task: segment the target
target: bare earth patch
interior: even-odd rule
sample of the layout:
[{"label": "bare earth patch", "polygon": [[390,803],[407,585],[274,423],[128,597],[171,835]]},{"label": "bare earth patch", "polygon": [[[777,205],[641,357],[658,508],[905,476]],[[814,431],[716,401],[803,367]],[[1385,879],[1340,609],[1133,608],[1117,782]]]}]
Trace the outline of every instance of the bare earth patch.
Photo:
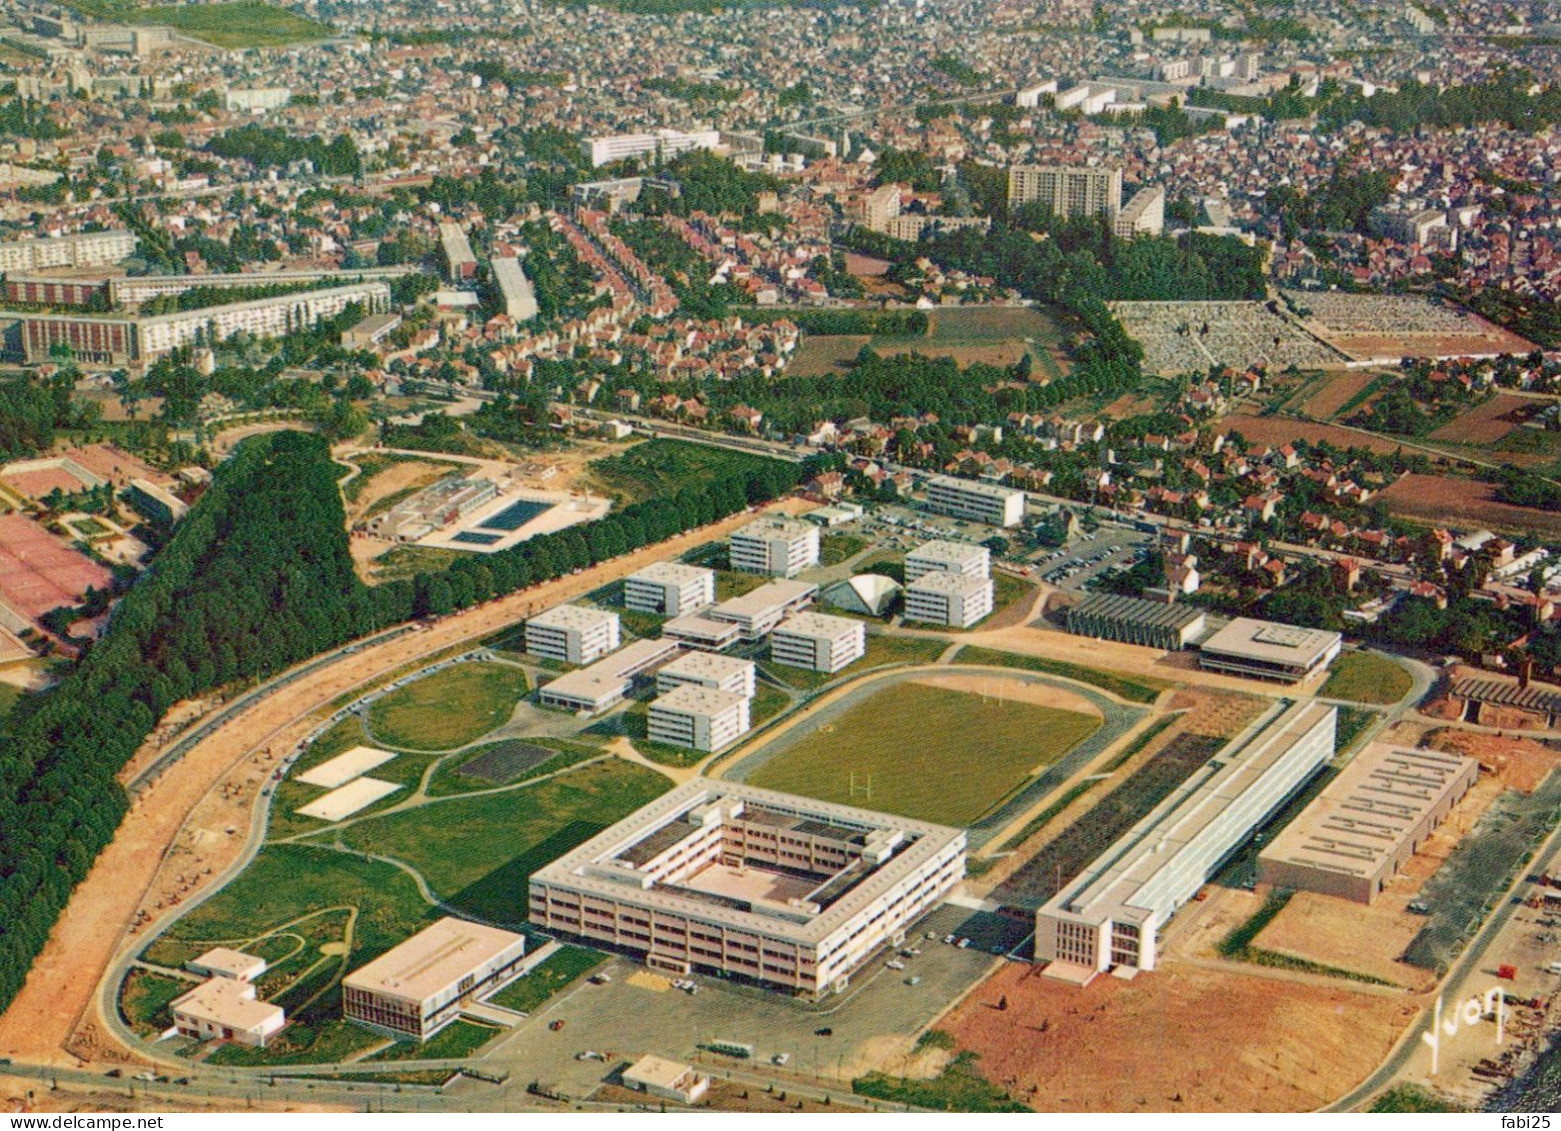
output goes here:
[{"label": "bare earth patch", "polygon": [[1103,1111],[1301,1111],[1315,1109],[1359,1083],[1379,1062],[1417,1008],[1405,999],[1237,972],[1218,971],[1176,960],[1131,982],[1103,976],[1083,990],[1043,978],[1036,967],[1006,964],[942,1023],[965,1049],[977,1052],[979,1071],[1036,1110]]}]

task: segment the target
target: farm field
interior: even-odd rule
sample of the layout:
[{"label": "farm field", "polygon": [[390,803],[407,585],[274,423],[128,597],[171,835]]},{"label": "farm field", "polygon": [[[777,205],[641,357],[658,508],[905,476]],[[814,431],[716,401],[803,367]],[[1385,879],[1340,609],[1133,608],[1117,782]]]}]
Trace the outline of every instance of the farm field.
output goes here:
[{"label": "farm field", "polygon": [[1504,503],[1494,498],[1495,486],[1471,479],[1410,473],[1401,478],[1377,495],[1395,515],[1435,525],[1481,526],[1500,531],[1509,531],[1552,538],[1561,537],[1561,514]]},{"label": "farm field", "polygon": [[356,823],[337,834],[352,849],[392,857],[417,870],[440,897],[462,913],[498,923],[520,923],[526,919],[525,887],[531,873],[661,794],[671,785],[666,777],[645,768],[618,760],[587,765],[529,787],[446,800]]},{"label": "farm field", "polygon": [[[1036,771],[1053,763],[1099,727],[1099,716],[1021,700],[1022,685],[999,677],[977,678],[990,694],[906,681],[875,692],[834,719],[790,741],[746,778],[751,784],[836,802],[862,804],[914,818],[955,825],[971,824]],[[871,800],[862,793],[871,774]]]},{"label": "farm field", "polygon": [[1536,405],[1532,400],[1508,394],[1499,394],[1430,433],[1430,439],[1439,441],[1482,445],[1495,443],[1501,440],[1518,425],[1523,414]]},{"label": "farm field", "polygon": [[1166,962],[1157,973],[1131,981],[1102,976],[1084,990],[1042,977],[1034,966],[1006,963],[939,1024],[955,1038],[957,1050],[976,1052],[978,1070],[1034,1110],[1103,1111],[1311,1111],[1350,1089],[1374,1069],[1420,1006],[1412,1000],[1364,994],[1358,991]]},{"label": "farm field", "polygon": [[1401,446],[1397,441],[1333,425],[1303,421],[1288,417],[1260,417],[1242,413],[1223,417],[1221,423],[1231,431],[1238,432],[1250,442],[1273,445],[1283,445],[1299,439],[1313,443],[1326,442],[1340,448],[1358,447],[1384,454],[1391,454]]},{"label": "farm field", "polygon": [[508,720],[527,687],[526,673],[513,666],[478,662],[457,664],[416,680],[373,703],[368,717],[373,737],[387,744],[417,750],[444,750],[469,743]]},{"label": "farm field", "polygon": [[1301,408],[1308,416],[1324,419],[1332,418],[1369,388],[1377,380],[1379,375],[1368,370],[1352,370],[1325,375],[1311,390]]},{"label": "farm field", "polygon": [[1344,699],[1368,704],[1388,705],[1396,703],[1410,690],[1412,683],[1409,673],[1400,665],[1382,654],[1353,651],[1344,651],[1334,663],[1329,677],[1317,694],[1321,697]]},{"label": "farm field", "polygon": [[997,365],[1013,365],[1028,351],[1033,357],[1036,373],[1055,379],[1066,372],[1066,357],[1060,346],[1065,333],[1061,324],[1048,313],[1033,307],[1004,307],[988,306],[930,310],[928,333],[923,337],[885,337],[873,341],[875,351],[887,355],[914,351],[929,356],[949,356],[963,366],[976,362]]},{"label": "farm field", "polygon": [[849,369],[863,346],[872,341],[868,335],[810,335],[804,337],[786,368],[787,375],[809,377],[842,374]]}]

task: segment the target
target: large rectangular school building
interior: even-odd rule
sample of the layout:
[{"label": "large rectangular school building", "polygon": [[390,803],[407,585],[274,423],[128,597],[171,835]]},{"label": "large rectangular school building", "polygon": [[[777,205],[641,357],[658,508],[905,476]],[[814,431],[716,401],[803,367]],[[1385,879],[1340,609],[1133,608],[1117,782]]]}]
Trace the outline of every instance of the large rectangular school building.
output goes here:
[{"label": "large rectangular school building", "polygon": [[650,966],[673,972],[708,971],[811,996],[845,988],[853,972],[884,945],[895,944],[964,877],[966,838],[964,831],[724,781],[697,779],[667,793],[531,876],[529,916],[536,927],[637,954]]}]

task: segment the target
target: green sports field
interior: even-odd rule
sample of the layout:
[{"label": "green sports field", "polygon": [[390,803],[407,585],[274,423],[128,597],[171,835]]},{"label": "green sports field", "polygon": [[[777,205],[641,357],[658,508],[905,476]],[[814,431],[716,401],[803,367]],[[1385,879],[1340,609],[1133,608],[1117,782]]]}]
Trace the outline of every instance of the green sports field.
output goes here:
[{"label": "green sports field", "polygon": [[1409,672],[1391,658],[1378,653],[1345,651],[1335,661],[1328,679],[1318,693],[1320,697],[1342,699],[1371,704],[1388,705],[1396,703],[1410,691],[1412,682]]},{"label": "green sports field", "polygon": [[[914,818],[954,825],[971,825],[1037,771],[1059,759],[1101,725],[1094,715],[910,683],[899,683],[876,692],[798,738],[788,736],[784,747],[745,778],[750,784],[842,803],[853,803]],[[871,778],[871,796],[866,793],[868,774]]]}]

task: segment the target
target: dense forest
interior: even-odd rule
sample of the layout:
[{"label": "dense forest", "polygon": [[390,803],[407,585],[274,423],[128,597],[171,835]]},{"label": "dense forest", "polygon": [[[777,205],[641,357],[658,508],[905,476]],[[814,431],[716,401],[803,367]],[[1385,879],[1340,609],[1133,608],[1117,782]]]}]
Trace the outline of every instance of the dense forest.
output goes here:
[{"label": "dense forest", "polygon": [[71,395],[73,376],[63,376],[40,382],[23,379],[0,381],[0,459],[9,460],[46,450],[52,445],[56,428],[79,426],[87,422],[86,414],[93,410],[81,403],[73,403]]},{"label": "dense forest", "polygon": [[779,461],[753,460],[741,472],[626,507],[601,521],[534,539],[502,554],[462,556],[448,570],[369,589],[357,581],[349,555],[344,514],[327,443],[318,436],[288,431],[248,439],[227,463],[156,560],[115,610],[105,636],[52,691],[20,701],[0,738],[0,923],[0,1011],[10,1004],[74,888],[112,837],[128,805],[116,776],[171,703],[241,678],[268,676],[362,634],[421,615],[439,615],[583,568],[767,500],[794,487],[799,469]]},{"label": "dense forest", "polygon": [[260,167],[283,166],[299,160],[311,161],[316,172],[325,175],[355,175],[361,172],[361,159],[355,144],[350,136],[343,134],[328,142],[317,135],[298,137],[290,135],[283,129],[250,124],[229,130],[211,139],[204,148],[216,156],[245,159]]}]

